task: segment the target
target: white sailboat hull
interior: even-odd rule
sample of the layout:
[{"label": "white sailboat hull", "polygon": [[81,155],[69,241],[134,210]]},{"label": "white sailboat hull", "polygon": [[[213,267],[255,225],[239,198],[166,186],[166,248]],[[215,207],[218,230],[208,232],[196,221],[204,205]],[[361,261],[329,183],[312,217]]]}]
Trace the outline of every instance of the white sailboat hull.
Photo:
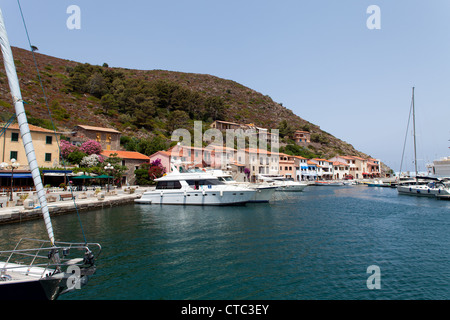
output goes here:
[{"label": "white sailboat hull", "polygon": [[399,194],[410,195],[419,196],[430,197],[434,197],[438,195],[443,195],[450,194],[449,189],[445,188],[431,188],[425,185],[408,185],[406,186],[398,186],[397,189]]}]

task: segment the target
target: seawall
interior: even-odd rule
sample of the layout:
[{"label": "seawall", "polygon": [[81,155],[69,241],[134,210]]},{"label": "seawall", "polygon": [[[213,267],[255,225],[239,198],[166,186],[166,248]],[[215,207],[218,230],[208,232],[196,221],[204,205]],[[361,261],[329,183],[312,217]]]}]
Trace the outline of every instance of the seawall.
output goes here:
[{"label": "seawall", "polygon": [[[119,195],[108,195],[103,199],[99,199],[96,197],[91,197],[84,199],[77,199],[74,201],[73,199],[63,200],[48,203],[48,207],[50,216],[56,216],[78,212],[82,212],[107,208],[118,206],[126,205],[134,203],[134,200],[140,197],[142,193],[126,194],[124,193]],[[31,220],[42,219],[42,212],[39,206],[32,209],[25,209],[24,206],[15,206],[13,207],[0,208],[0,225],[15,223],[18,223]]]}]

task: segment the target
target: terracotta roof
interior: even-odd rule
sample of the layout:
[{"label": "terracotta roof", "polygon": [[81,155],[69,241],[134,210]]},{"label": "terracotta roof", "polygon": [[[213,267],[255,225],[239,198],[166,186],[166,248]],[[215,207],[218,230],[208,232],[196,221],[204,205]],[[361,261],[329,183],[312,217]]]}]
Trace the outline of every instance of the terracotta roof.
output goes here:
[{"label": "terracotta roof", "polygon": [[147,156],[138,152],[129,151],[109,150],[103,150],[101,153],[101,155],[108,157],[112,156],[113,154],[117,154],[117,157],[124,159],[130,159],[145,160],[149,160],[149,156]]},{"label": "terracotta roof", "polygon": [[148,157],[150,158],[158,154],[162,154],[169,157],[171,156],[171,152],[167,151],[158,151],[153,154]]},{"label": "terracotta roof", "polygon": [[316,163],[309,160],[308,159],[307,164],[316,165],[317,167],[317,164]]},{"label": "terracotta roof", "polygon": [[[37,132],[50,133],[54,134],[55,132],[52,130],[47,129],[39,127],[34,125],[28,124],[30,131]],[[16,123],[9,125],[9,129],[19,130],[19,127],[17,123]],[[59,134],[61,133],[57,132],[55,133]]]},{"label": "terracotta roof", "polygon": [[77,125],[77,127],[84,128],[82,129],[93,131],[100,131],[116,133],[120,133],[120,132],[114,129],[109,128],[99,127],[83,125]]},{"label": "terracotta roof", "polygon": [[249,149],[244,149],[244,151],[250,153],[254,154],[255,153],[259,154],[276,155],[281,154],[279,153],[272,153],[271,151],[262,149],[248,148]]},{"label": "terracotta roof", "polygon": [[332,163],[334,164],[332,165],[337,166],[348,166],[348,164],[337,161],[336,161]]},{"label": "terracotta roof", "polygon": [[332,161],[325,159],[317,158],[312,159],[318,161],[332,162]]}]

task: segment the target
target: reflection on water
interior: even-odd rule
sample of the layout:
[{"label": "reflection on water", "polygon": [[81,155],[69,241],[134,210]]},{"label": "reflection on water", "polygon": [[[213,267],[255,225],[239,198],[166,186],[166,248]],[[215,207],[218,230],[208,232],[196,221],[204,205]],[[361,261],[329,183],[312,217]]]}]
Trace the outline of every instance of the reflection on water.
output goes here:
[{"label": "reflection on water", "polygon": [[[300,193],[278,193],[278,200],[270,204],[250,204],[238,207],[196,207],[133,205],[80,214],[87,241],[102,243],[103,251],[98,264],[99,270],[88,286],[82,290],[62,297],[62,299],[448,299],[450,278],[448,259],[450,244],[448,233],[450,221],[450,202],[433,199],[399,196],[395,189],[360,186],[324,187],[311,186]],[[0,226],[1,248],[13,244],[21,237],[45,237],[44,225],[39,220],[18,225]],[[82,241],[79,223],[75,214],[53,218],[56,239]],[[367,269],[371,265],[378,265],[381,270],[381,290],[369,290],[366,285]]]}]

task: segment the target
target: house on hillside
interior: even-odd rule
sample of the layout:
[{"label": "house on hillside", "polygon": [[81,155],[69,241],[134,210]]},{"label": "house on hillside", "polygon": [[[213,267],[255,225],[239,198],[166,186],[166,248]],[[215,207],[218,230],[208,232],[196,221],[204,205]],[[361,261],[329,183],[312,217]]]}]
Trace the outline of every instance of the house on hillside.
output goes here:
[{"label": "house on hillside", "polygon": [[311,136],[310,132],[306,131],[297,130],[294,134],[293,139],[297,144],[302,143],[310,143],[311,141]]},{"label": "house on hillside", "polygon": [[121,132],[114,129],[101,127],[97,127],[84,125],[77,125],[73,130],[70,137],[70,142],[75,145],[80,145],[84,142],[90,140],[94,140],[100,143],[103,150],[120,150],[120,140]]}]

